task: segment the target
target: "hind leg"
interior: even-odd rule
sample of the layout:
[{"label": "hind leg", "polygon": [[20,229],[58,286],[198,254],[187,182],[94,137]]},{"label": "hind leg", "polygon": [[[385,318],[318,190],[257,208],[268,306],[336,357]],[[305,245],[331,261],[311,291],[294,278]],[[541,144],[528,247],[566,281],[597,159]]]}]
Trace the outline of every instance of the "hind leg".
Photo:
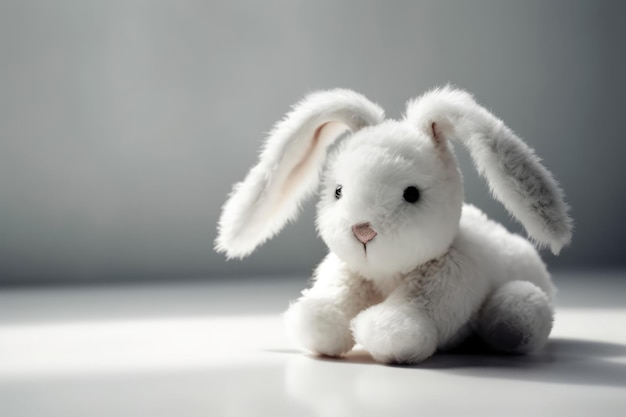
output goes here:
[{"label": "hind leg", "polygon": [[527,281],[511,281],[498,288],[487,298],[480,312],[478,323],[478,334],[488,345],[496,350],[511,353],[527,353],[541,348],[546,342],[552,328],[553,316],[553,308],[547,295],[537,286]]}]

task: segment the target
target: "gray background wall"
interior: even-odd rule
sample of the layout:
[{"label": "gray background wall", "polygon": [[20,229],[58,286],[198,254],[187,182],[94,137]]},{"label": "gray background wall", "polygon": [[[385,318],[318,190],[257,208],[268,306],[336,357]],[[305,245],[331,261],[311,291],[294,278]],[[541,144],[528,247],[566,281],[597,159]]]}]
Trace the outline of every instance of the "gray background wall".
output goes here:
[{"label": "gray background wall", "polygon": [[[292,103],[311,90],[341,86],[358,90],[382,105],[391,117],[400,115],[405,101],[431,87],[450,82],[467,89],[535,147],[566,190],[577,225],[573,245],[556,258],[545,252],[545,258],[552,268],[616,268],[625,266],[626,229],[622,215],[626,208],[623,156],[626,150],[623,129],[626,63],[625,1],[477,1],[221,1],[0,1],[0,283],[10,283],[202,277],[211,278],[239,275],[307,274],[324,253],[324,244],[314,235],[312,201],[299,221],[244,262],[226,262],[211,250],[219,209],[232,183],[240,180],[255,160],[261,137]],[[484,184],[476,176],[465,153],[459,155],[466,178],[467,199],[517,231],[502,208],[490,200]]]}]

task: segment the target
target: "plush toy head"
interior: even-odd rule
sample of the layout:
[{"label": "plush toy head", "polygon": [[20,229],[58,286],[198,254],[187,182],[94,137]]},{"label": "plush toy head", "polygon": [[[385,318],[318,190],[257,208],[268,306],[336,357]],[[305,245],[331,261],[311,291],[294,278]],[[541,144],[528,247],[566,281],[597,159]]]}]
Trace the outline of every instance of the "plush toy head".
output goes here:
[{"label": "plush toy head", "polygon": [[[296,105],[269,135],[257,164],[242,182],[237,184],[223,208],[215,248],[230,257],[243,257],[280,231],[286,223],[296,218],[302,202],[316,191],[323,177],[317,220],[318,231],[330,249],[352,268],[366,276],[375,276],[406,272],[446,251],[457,233],[463,200],[462,179],[449,140],[457,140],[466,146],[480,174],[486,178],[493,194],[525,227],[530,237],[540,245],[549,245],[555,254],[570,240],[572,223],[560,189],[550,173],[542,166],[534,152],[497,118],[480,106],[464,91],[445,88],[432,91],[408,103],[406,115],[401,121],[385,120],[383,110],[360,94],[347,90],[332,90],[312,94]],[[329,146],[340,141],[332,151],[327,161]]]},{"label": "plush toy head", "polygon": [[344,142],[330,160],[324,178],[318,210],[317,227],[321,236],[331,250],[365,276],[389,275],[398,272],[406,272],[446,251],[457,232],[463,199],[462,180],[454,157],[444,138],[439,138],[431,131],[421,131],[412,126],[396,121],[386,121],[376,126],[363,129]]}]

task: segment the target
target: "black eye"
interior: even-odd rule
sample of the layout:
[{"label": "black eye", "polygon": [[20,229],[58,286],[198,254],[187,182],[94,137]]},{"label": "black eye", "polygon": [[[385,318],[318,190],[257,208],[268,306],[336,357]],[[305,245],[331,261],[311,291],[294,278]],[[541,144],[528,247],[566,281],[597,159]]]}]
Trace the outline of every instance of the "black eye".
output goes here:
[{"label": "black eye", "polygon": [[411,203],[416,203],[419,199],[420,197],[420,193],[418,189],[414,186],[409,186],[404,190],[403,197],[406,202]]},{"label": "black eye", "polygon": [[335,191],[335,195],[336,199],[340,199],[342,195],[342,185],[338,185]]}]

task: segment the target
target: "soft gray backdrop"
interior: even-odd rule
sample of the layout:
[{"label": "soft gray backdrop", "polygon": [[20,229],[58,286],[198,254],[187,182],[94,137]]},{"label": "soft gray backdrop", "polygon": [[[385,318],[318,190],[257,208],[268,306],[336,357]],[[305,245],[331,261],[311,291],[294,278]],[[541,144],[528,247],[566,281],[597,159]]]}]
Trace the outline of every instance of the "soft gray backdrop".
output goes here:
[{"label": "soft gray backdrop", "polygon": [[[244,262],[226,261],[211,250],[219,210],[233,182],[239,181],[254,162],[262,137],[293,103],[311,90],[335,87],[353,88],[381,104],[392,117],[399,116],[406,100],[434,86],[450,82],[467,89],[535,147],[566,190],[577,225],[572,246],[556,258],[545,252],[545,258],[552,268],[613,268],[625,266],[626,227],[622,216],[626,208],[624,115],[626,86],[626,1],[591,1],[461,1],[174,1],[2,0],[0,10],[0,282],[7,283],[205,277],[248,275],[306,274],[324,254],[324,244],[314,236],[312,201],[298,221]],[[460,155],[466,177],[467,198],[517,231],[502,208],[491,200],[464,153]]]}]

